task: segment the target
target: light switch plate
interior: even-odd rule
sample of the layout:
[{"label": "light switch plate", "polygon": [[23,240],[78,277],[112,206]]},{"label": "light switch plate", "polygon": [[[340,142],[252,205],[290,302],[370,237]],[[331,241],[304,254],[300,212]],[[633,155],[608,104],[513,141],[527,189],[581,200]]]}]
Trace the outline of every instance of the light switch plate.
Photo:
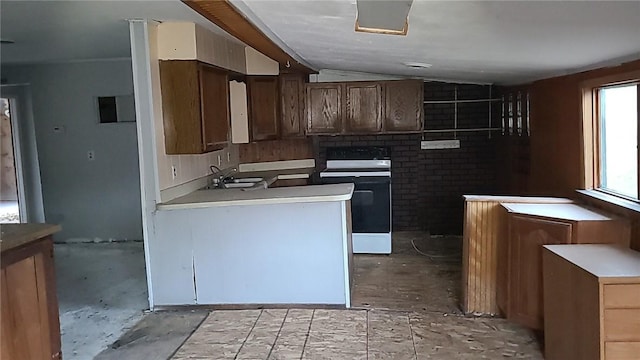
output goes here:
[{"label": "light switch plate", "polygon": [[422,150],[433,149],[451,149],[460,148],[460,140],[442,140],[430,141],[426,141],[422,140],[420,145]]}]

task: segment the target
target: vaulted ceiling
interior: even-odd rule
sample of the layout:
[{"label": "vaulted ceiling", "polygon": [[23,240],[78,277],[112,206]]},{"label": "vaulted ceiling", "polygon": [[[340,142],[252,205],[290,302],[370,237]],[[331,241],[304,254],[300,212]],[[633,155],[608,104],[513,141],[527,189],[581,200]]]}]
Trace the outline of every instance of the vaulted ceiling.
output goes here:
[{"label": "vaulted ceiling", "polygon": [[[510,84],[611,65],[640,58],[640,1],[436,1],[414,0],[408,18],[409,28],[406,36],[389,35],[355,32],[356,0],[230,0],[232,4],[271,39],[301,63],[318,70],[352,71],[450,81]],[[157,20],[192,21],[220,34],[222,30],[178,0],[128,1],[13,1],[1,0],[0,5],[0,38],[14,40],[14,44],[3,44],[0,49],[2,63],[44,62],[129,57],[128,19],[141,18]],[[431,64],[429,68],[413,68],[406,65],[413,62]]]},{"label": "vaulted ceiling", "polygon": [[[489,83],[517,83],[609,65],[640,58],[640,1],[434,1],[414,0],[408,18],[409,27],[407,36],[375,34],[355,32],[356,0],[231,0],[231,2],[262,30],[276,37],[303,60],[315,68],[410,76],[433,79]],[[428,68],[417,69],[406,66],[413,61],[433,65]]]}]

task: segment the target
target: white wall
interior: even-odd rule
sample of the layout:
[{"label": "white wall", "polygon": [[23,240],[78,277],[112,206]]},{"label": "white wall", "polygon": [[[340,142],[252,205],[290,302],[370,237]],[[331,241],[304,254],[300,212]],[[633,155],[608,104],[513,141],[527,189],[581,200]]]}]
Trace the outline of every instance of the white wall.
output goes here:
[{"label": "white wall", "polygon": [[[151,91],[153,102],[153,113],[159,187],[161,194],[161,201],[167,201],[177,196],[183,195],[202,187],[203,183],[196,180],[204,179],[210,174],[209,165],[215,165],[224,168],[238,166],[238,146],[231,145],[222,150],[199,155],[166,155],[164,136],[162,105],[162,97],[160,83],[159,63],[161,46],[158,34],[158,25],[150,24],[148,30],[149,59],[151,83]],[[172,167],[176,167],[177,175],[174,179],[172,174]],[[218,156],[221,161],[218,165]]]},{"label": "white wall", "polygon": [[[46,222],[61,224],[63,231],[56,236],[56,240],[109,240],[142,239],[139,169],[135,123],[99,124],[95,96],[133,95],[131,60],[115,60],[74,63],[9,66],[2,67],[3,77],[10,83],[30,83],[43,194]],[[95,160],[89,161],[86,154],[91,150],[95,152]],[[55,126],[64,128],[64,132],[54,132]]]}]

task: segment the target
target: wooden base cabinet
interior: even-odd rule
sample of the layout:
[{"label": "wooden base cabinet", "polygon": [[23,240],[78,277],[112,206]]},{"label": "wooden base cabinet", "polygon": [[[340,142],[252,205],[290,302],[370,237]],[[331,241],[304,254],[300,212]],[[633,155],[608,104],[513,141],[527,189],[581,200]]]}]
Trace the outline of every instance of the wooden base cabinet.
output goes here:
[{"label": "wooden base cabinet", "polygon": [[497,284],[505,278],[506,272],[498,273],[499,263],[506,261],[508,256],[505,248],[497,246],[508,239],[508,221],[506,211],[500,204],[505,203],[572,203],[570,199],[561,198],[527,197],[470,195],[464,195],[463,260],[461,308],[465,314],[488,315],[497,315],[499,311],[497,304]]},{"label": "wooden base cabinet", "polygon": [[543,255],[544,283],[544,314],[545,360],[635,360],[640,358],[640,253],[622,246],[610,245],[558,245],[544,246]]},{"label": "wooden base cabinet", "polygon": [[[7,227],[23,226],[34,226],[31,224],[3,225],[3,248],[1,260],[0,299],[1,319],[0,360],[8,360],[27,359],[32,360],[61,359],[61,348],[59,320],[54,271],[52,237],[47,236],[22,244],[11,249],[6,249],[4,245],[11,245],[10,234],[6,236]],[[38,225],[49,226],[42,224],[34,224]]]},{"label": "wooden base cabinet", "polygon": [[503,274],[498,285],[498,306],[507,318],[524,326],[534,329],[543,329],[544,317],[542,269],[542,245],[613,243],[623,244],[628,247],[630,236],[630,225],[624,220],[613,217],[573,204],[508,204],[501,204],[508,211],[508,239],[506,244],[500,245],[502,249],[506,249],[507,262],[500,262],[498,271]]}]

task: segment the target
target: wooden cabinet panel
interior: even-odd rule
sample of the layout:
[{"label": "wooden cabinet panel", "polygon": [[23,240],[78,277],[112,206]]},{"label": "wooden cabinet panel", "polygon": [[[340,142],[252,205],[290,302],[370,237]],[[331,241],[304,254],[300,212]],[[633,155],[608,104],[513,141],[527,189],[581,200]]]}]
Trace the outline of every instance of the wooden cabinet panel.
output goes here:
[{"label": "wooden cabinet panel", "polygon": [[228,135],[230,124],[229,95],[229,84],[227,74],[210,66],[200,64],[200,85],[201,93],[202,125],[204,152],[217,150],[225,147],[228,142]]},{"label": "wooden cabinet panel", "polygon": [[[616,360],[637,359],[640,351],[640,307],[616,309],[606,308],[607,304],[621,304],[626,307],[633,305],[628,300],[628,290],[634,290],[640,283],[640,254],[624,246],[604,244],[583,244],[568,246],[544,246],[543,251],[545,318],[544,326],[545,348],[545,360]],[[637,297],[639,293],[634,293],[632,297]],[[619,295],[624,299],[614,299]]]},{"label": "wooden cabinet panel", "polygon": [[170,60],[160,62],[160,69],[165,145],[166,154],[198,154],[223,148],[228,143],[229,115],[229,105],[228,78],[226,72],[209,65],[195,61]]},{"label": "wooden cabinet panel", "polygon": [[382,115],[383,111],[382,96],[382,85],[379,83],[357,83],[351,84],[347,83],[345,87],[346,89],[346,131],[350,133],[374,133],[382,131]]},{"label": "wooden cabinet panel", "polygon": [[0,277],[1,295],[1,325],[2,337],[0,354],[2,359],[60,359],[60,333],[52,254],[51,238],[45,238],[21,248],[17,248],[2,254],[2,269]]},{"label": "wooden cabinet panel", "polygon": [[543,308],[542,245],[563,244],[571,244],[572,225],[568,223],[545,220],[515,215],[511,215],[510,224],[510,238],[512,242],[510,252],[511,263],[509,285],[509,295],[508,318],[530,328],[541,329],[543,324]]},{"label": "wooden cabinet panel", "polygon": [[627,341],[640,342],[640,308],[634,309],[604,309],[604,321],[605,341]]},{"label": "wooden cabinet panel", "polygon": [[304,136],[304,76],[299,74],[280,74],[280,96],[281,100],[280,107],[281,114],[280,127],[280,134],[282,138],[294,138]]},{"label": "wooden cabinet panel", "polygon": [[342,107],[343,103],[343,85],[334,83],[315,83],[313,84],[308,84],[306,90],[307,118],[307,133],[312,134],[336,134],[341,132],[343,113]]},{"label": "wooden cabinet panel", "polygon": [[610,360],[637,360],[640,353],[640,342],[606,342],[605,345],[605,359]]},{"label": "wooden cabinet panel", "polygon": [[605,308],[640,308],[640,284],[613,284],[611,285],[604,285],[603,289],[604,295],[604,299],[603,299]]},{"label": "wooden cabinet panel", "polygon": [[278,80],[277,76],[251,76],[247,78],[247,82],[249,105],[249,117],[252,140],[256,141],[277,139],[279,134],[279,113],[278,109],[279,103]]},{"label": "wooden cabinet panel", "polygon": [[412,80],[410,81],[393,81],[385,82],[385,109],[384,124],[383,128],[385,132],[417,132],[423,130],[423,82],[418,80]]}]

